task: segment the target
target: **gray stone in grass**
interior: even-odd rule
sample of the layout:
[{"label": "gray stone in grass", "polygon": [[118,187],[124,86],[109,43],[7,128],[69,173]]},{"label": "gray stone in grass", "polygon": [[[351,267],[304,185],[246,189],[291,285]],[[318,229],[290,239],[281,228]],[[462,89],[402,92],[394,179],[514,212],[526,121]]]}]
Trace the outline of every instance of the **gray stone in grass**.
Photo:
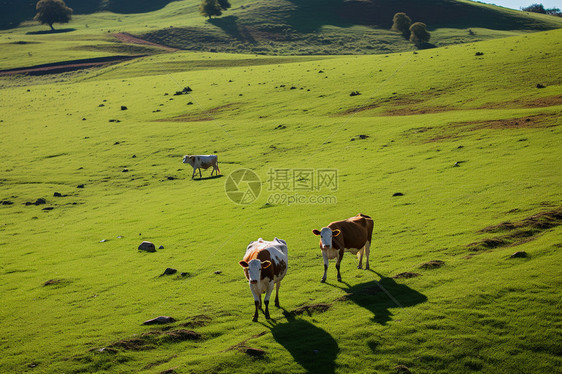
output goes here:
[{"label": "gray stone in grass", "polygon": [[139,245],[138,250],[140,250],[153,253],[153,252],[157,252],[156,251],[155,245],[152,242],[146,241],[144,241]]}]

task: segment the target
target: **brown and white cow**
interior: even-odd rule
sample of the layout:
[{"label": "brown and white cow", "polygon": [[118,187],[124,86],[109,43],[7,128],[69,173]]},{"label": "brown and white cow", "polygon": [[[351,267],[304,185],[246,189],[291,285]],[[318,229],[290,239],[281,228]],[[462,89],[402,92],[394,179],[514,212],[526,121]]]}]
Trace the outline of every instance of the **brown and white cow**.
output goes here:
[{"label": "brown and white cow", "polygon": [[183,159],[183,163],[187,163],[193,167],[193,171],[192,178],[193,180],[197,169],[199,170],[200,178],[202,177],[201,168],[205,169],[205,170],[212,166],[213,168],[211,175],[212,177],[213,172],[217,172],[217,176],[220,172],[218,165],[218,159],[217,155],[186,155]]},{"label": "brown and white cow", "polygon": [[369,269],[369,258],[373,227],[374,226],[372,218],[363,214],[359,214],[345,220],[333,222],[319,230],[314,229],[313,233],[320,236],[320,247],[322,252],[324,263],[324,274],[320,282],[326,282],[327,272],[330,259],[337,258],[336,266],[337,272],[337,280],[341,282],[340,265],[345,251],[351,252],[359,257],[358,269],[362,268],[363,253],[366,257],[366,269]]},{"label": "brown and white cow", "polygon": [[244,258],[239,263],[244,269],[244,273],[249,282],[250,289],[254,297],[255,303],[255,312],[253,318],[254,323],[258,321],[258,309],[262,309],[261,296],[265,292],[264,305],[265,303],[265,318],[270,319],[269,309],[268,308],[270,296],[275,284],[276,290],[275,306],[280,307],[279,300],[279,291],[280,283],[286,274],[288,263],[288,251],[287,244],[284,240],[276,238],[272,241],[266,241],[260,238],[258,240],[250,243],[247,248]]}]

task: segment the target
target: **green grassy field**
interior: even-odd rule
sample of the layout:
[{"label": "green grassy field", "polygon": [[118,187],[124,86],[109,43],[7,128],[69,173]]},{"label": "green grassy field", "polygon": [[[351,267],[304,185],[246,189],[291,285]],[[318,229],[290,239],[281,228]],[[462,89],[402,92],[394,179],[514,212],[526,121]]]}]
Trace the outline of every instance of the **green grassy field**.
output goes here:
[{"label": "green grassy field", "polygon": [[[428,50],[366,56],[273,56],[188,52],[160,53],[109,67],[56,75],[0,77],[0,296],[1,346],[0,372],[61,373],[97,372],[118,373],[265,373],[390,373],[408,369],[413,373],[499,372],[520,373],[556,372],[562,363],[560,310],[562,173],[560,163],[562,91],[561,86],[562,29]],[[85,30],[48,36],[24,34],[36,25],[0,33],[7,54],[0,58],[2,69],[113,53],[99,32]],[[289,249],[289,270],[280,290],[281,309],[271,307],[272,320],[252,323],[253,299],[239,264],[248,243],[261,237],[286,239]],[[310,231],[361,212],[374,217],[375,229],[371,253],[371,271],[356,270],[357,260],[347,253],[342,263],[341,284],[331,263],[326,284],[319,283],[324,269],[317,239]],[[272,189],[271,170],[337,170],[337,187],[309,191]],[[224,186],[231,172],[241,168],[252,169],[262,180],[261,195],[249,205],[234,204],[228,197]],[[191,169],[180,162],[184,154],[218,154],[223,177],[191,180]],[[166,326],[143,326],[143,320],[170,315],[178,321]],[[145,239],[165,247],[154,253],[139,252],[136,247]],[[322,196],[328,203],[281,203],[298,194],[308,200]],[[109,17],[110,13],[79,17],[75,21],[92,23],[92,17]],[[248,347],[266,351],[261,358],[246,354]],[[179,270],[176,275],[160,276],[168,266]],[[527,258],[509,258],[515,251],[526,251]],[[188,85],[193,91],[186,95],[173,95]],[[177,1],[159,12],[169,12],[182,3]],[[11,45],[16,39],[40,43]],[[83,47],[93,43],[102,45],[97,51]],[[422,265],[432,261],[444,261],[442,266]]]}]

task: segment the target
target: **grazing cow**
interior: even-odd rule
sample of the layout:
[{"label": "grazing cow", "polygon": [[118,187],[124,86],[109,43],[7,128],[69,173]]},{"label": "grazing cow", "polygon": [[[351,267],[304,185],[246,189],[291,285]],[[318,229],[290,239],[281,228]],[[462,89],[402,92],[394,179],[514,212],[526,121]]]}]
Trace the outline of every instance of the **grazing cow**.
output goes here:
[{"label": "grazing cow", "polygon": [[284,240],[276,238],[272,241],[266,241],[260,238],[258,240],[250,243],[247,248],[244,258],[239,263],[244,269],[245,276],[249,281],[249,285],[255,301],[255,312],[253,318],[254,323],[258,321],[258,309],[262,309],[261,296],[265,292],[264,304],[265,302],[265,317],[270,320],[270,316],[268,308],[270,296],[276,284],[276,291],[275,306],[280,307],[279,300],[279,291],[280,283],[287,271],[288,261],[288,253],[287,244]]},{"label": "grazing cow", "polygon": [[213,168],[211,175],[212,176],[215,171],[219,174],[220,170],[218,166],[218,159],[217,155],[186,155],[183,159],[183,163],[187,163],[193,167],[193,171],[192,178],[193,180],[197,169],[199,170],[200,178],[202,177],[201,168],[205,169],[205,170],[212,166]]},{"label": "grazing cow", "polygon": [[345,251],[351,252],[359,257],[359,263],[358,268],[361,269],[362,265],[363,253],[366,257],[366,269],[369,269],[369,258],[373,227],[373,221],[371,217],[363,214],[359,214],[345,220],[332,222],[328,226],[318,230],[314,229],[313,233],[320,236],[320,247],[322,252],[324,263],[324,273],[321,282],[326,282],[329,259],[333,259],[337,257],[336,267],[337,271],[337,280],[341,282],[340,265]]}]

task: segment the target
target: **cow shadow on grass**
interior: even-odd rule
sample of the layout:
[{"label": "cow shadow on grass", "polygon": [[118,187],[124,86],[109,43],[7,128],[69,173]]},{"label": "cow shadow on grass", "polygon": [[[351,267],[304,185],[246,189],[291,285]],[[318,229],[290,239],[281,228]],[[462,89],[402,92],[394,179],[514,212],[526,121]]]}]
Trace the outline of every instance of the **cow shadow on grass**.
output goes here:
[{"label": "cow shadow on grass", "polygon": [[335,361],[339,352],[339,346],[333,337],[324,330],[305,320],[299,318],[295,318],[295,315],[283,309],[283,313],[287,320],[285,323],[278,323],[275,321],[270,321],[270,325],[264,325],[270,328],[273,338],[286,349],[291,354],[295,361],[305,369],[307,373],[317,373],[328,374],[335,373],[336,367]]},{"label": "cow shadow on grass", "polygon": [[337,287],[346,292],[342,299],[351,301],[373,313],[372,321],[384,325],[391,320],[392,314],[391,309],[410,307],[427,301],[427,297],[421,293],[411,288],[404,284],[397,283],[394,279],[384,276],[372,270],[370,271],[381,277],[379,281],[375,280],[353,286],[341,287],[337,285],[329,284],[333,287]]},{"label": "cow shadow on grass", "polygon": [[202,181],[216,179],[222,178],[223,176],[224,175],[221,174],[217,175],[205,177],[198,178],[196,177],[191,180],[195,181]]}]

